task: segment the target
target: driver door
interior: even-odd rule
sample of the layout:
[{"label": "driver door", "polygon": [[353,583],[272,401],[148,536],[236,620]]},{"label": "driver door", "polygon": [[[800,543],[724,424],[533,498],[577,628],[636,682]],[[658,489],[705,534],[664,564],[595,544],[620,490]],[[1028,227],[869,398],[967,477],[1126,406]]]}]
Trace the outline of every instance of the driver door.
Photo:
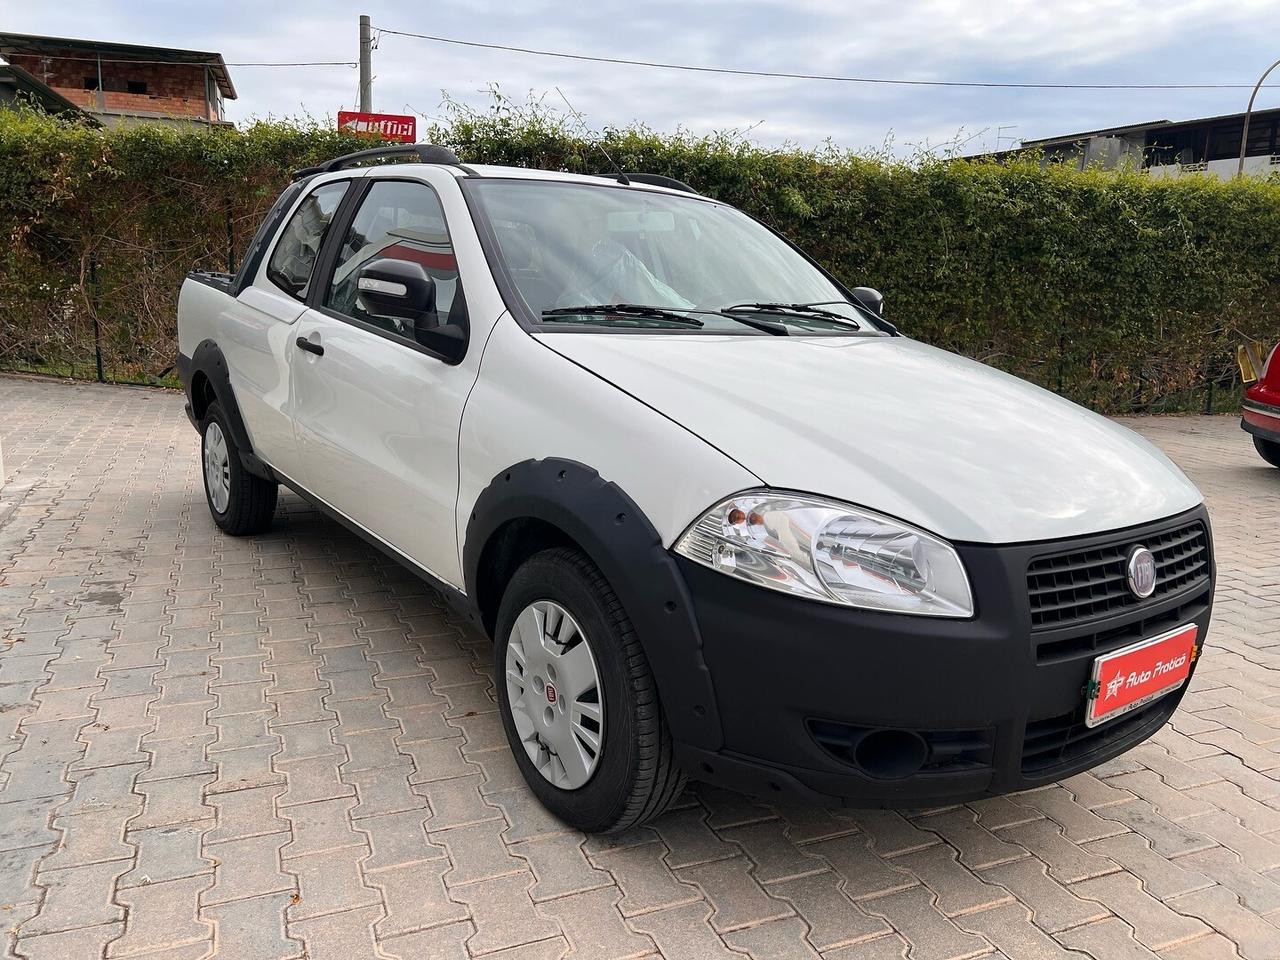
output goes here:
[{"label": "driver door", "polygon": [[[466,305],[443,209],[437,191],[423,180],[367,178],[352,209],[336,226],[335,250],[327,252],[313,300],[297,326],[298,341],[291,358],[295,433],[309,491],[438,578],[452,583],[457,564],[454,512],[458,483],[457,442],[463,405],[476,376],[476,364],[451,362],[425,345],[426,333],[448,324],[467,330]],[[397,287],[396,276],[427,278],[414,292],[431,292],[398,310],[377,294]]]}]

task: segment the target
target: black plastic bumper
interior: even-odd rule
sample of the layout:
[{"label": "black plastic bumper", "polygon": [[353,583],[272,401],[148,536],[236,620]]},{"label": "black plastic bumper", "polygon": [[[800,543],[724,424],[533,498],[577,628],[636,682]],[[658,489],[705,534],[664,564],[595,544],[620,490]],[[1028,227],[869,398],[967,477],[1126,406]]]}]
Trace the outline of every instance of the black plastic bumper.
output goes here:
[{"label": "black plastic bumper", "polygon": [[1033,630],[1027,583],[1028,563],[1037,555],[1123,539],[1136,542],[1179,524],[1202,519],[1208,541],[1208,516],[1202,508],[1161,523],[1074,541],[1007,546],[958,546],[975,592],[977,616],[967,621],[866,612],[800,599],[753,586],[681,558],[680,565],[690,591],[723,727],[724,748],[712,752],[676,745],[685,771],[692,777],[757,794],[794,794],[810,800],[866,804],[928,805],[1026,789],[1090,768],[1128,749],[1158,730],[1177,707],[1185,686],[1128,715],[1091,729],[1083,725],[1087,683],[1094,657],[1187,623],[1196,623],[1202,645],[1210,618],[1213,584],[1211,549],[1207,576],[1186,587],[1111,615],[1065,626]]}]

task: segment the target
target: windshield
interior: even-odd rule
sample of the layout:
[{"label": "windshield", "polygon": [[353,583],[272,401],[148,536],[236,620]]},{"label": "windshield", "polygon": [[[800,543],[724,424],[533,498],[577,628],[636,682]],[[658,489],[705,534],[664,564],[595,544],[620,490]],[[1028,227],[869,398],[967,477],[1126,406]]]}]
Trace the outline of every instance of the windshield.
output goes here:
[{"label": "windshield", "polygon": [[[642,190],[554,181],[479,179],[467,182],[497,239],[500,254],[512,280],[531,312],[540,322],[584,326],[768,335],[762,328],[772,323],[793,333],[854,334],[879,331],[823,274],[783,240],[746,215],[730,207],[701,199]],[[572,308],[620,304],[660,308],[656,311],[573,312]],[[751,325],[719,312],[745,305],[754,308],[739,315],[768,322]],[[783,314],[763,309],[763,305],[789,305]],[[822,308],[808,313],[793,307],[807,304]],[[685,317],[696,317],[700,324],[681,323]],[[661,310],[682,314],[664,318]]]}]

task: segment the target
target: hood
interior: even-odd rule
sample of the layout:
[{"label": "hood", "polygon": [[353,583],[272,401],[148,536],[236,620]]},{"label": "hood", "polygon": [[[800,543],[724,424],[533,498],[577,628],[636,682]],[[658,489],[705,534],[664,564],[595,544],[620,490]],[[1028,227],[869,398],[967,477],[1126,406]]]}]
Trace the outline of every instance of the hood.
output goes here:
[{"label": "hood", "polygon": [[1096,533],[1162,519],[1199,505],[1202,495],[1159,449],[1137,434],[1038,387],[980,363],[901,337],[792,337],[539,333],[540,342],[620,388],[712,444],[772,487],[822,495],[892,515],[957,542],[1015,543]]}]

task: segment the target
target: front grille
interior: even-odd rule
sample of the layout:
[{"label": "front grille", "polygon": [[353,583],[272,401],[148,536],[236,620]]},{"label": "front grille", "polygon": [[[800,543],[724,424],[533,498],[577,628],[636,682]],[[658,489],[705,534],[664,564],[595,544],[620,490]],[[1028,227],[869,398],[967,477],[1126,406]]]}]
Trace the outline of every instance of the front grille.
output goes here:
[{"label": "front grille", "polygon": [[[1033,629],[1052,629],[1098,618],[1179,592],[1208,579],[1210,573],[1208,536],[1205,524],[1197,520],[1168,531],[1119,539],[1090,549],[1071,551],[1035,558],[1027,567],[1027,584]],[[1145,545],[1154,555],[1157,566],[1157,584],[1153,596],[1141,601],[1130,590],[1126,581],[1125,565],[1129,550],[1136,544]]]},{"label": "front grille", "polygon": [[1037,664],[1053,663],[1073,659],[1082,655],[1106,653],[1125,646],[1158,636],[1168,631],[1199,620],[1204,614],[1209,601],[1209,593],[1207,583],[1204,588],[1172,608],[1117,626],[1097,625],[1106,628],[1071,632],[1069,636],[1057,639],[1046,638],[1036,646],[1035,655]]},{"label": "front grille", "polygon": [[1073,765],[1145,729],[1161,726],[1173,713],[1179,697],[1170,693],[1130,713],[1092,728],[1084,724],[1084,704],[1069,713],[1050,718],[1028,722],[1025,730],[1021,766],[1023,775],[1037,777],[1051,774],[1056,768]]}]

